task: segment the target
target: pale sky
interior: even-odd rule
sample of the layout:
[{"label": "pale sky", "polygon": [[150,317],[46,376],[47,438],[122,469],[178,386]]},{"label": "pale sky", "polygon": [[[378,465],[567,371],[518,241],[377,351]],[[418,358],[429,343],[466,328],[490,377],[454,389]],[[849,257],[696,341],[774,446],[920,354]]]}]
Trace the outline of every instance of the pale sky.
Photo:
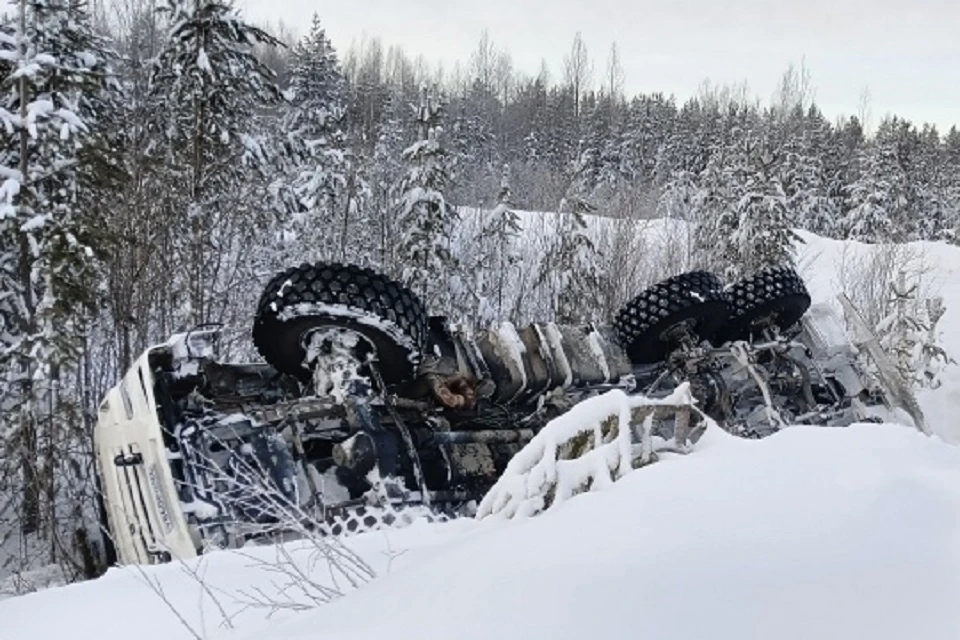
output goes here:
[{"label": "pale sky", "polygon": [[430,62],[442,61],[448,70],[456,60],[467,62],[485,27],[496,45],[510,51],[515,67],[534,76],[545,58],[555,80],[560,77],[562,62],[576,31],[580,31],[599,75],[604,67],[611,43],[616,41],[626,74],[626,93],[659,91],[682,100],[693,94],[706,77],[714,84],[748,83],[751,93],[767,102],[786,66],[804,59],[816,91],[816,101],[828,117],[858,113],[861,93],[868,87],[873,124],[889,112],[916,122],[934,122],[944,134],[951,124],[960,124],[960,0],[628,0],[557,0],[534,2],[519,0],[237,0],[237,6],[255,21],[284,22],[302,34],[308,30],[312,14],[317,11],[335,47],[342,53],[363,36],[379,36],[385,45],[400,44],[412,58],[422,53]]}]

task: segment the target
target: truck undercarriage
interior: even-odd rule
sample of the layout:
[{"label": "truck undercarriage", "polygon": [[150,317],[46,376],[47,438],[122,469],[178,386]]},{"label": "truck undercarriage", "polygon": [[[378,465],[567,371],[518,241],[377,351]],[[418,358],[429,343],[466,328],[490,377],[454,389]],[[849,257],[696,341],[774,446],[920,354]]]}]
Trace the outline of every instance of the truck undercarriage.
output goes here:
[{"label": "truck undercarriage", "polygon": [[[728,287],[706,271],[681,274],[644,290],[608,324],[577,326],[537,323],[521,328],[506,323],[472,335],[451,328],[444,318],[430,317],[411,290],[375,272],[346,264],[303,264],[278,274],[265,286],[254,321],[253,341],[266,363],[230,364],[216,360],[216,330],[197,330],[150,349],[103,403],[97,430],[98,461],[104,492],[105,520],[123,562],[150,562],[191,555],[210,547],[234,547],[253,540],[270,540],[294,530],[336,534],[401,523],[413,516],[435,518],[470,515],[513,458],[550,421],[584,399],[613,389],[657,399],[688,383],[700,414],[742,437],[763,437],[793,423],[839,426],[872,419],[908,399],[868,381],[849,342],[835,339],[840,321],[828,306],[813,307],[801,278],[789,267],[769,268]],[[681,447],[697,433],[687,416],[679,430],[676,413],[658,411],[654,427],[659,436]]]}]

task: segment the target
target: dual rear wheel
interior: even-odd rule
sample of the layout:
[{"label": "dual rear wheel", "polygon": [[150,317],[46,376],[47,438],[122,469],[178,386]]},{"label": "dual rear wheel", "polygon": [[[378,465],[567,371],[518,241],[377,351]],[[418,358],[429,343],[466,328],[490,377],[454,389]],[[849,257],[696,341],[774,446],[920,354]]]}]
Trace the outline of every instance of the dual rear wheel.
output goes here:
[{"label": "dual rear wheel", "polygon": [[709,272],[695,271],[678,275],[647,288],[620,310],[614,321],[614,326],[621,341],[632,361],[637,364],[653,364],[661,361],[684,340],[709,341],[716,346],[739,340],[753,341],[772,331],[783,332],[795,326],[811,304],[810,296],[801,278],[791,266],[777,266],[764,269],[725,288],[719,278]]}]

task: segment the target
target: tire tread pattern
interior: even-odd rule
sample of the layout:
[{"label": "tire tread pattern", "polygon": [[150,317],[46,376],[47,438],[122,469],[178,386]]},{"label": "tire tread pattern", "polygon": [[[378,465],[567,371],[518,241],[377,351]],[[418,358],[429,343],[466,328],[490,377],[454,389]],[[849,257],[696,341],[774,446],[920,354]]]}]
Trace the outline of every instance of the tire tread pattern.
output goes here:
[{"label": "tire tread pattern", "polygon": [[640,364],[656,363],[666,357],[670,346],[660,338],[663,331],[684,320],[694,320],[696,324],[695,330],[700,339],[710,339],[726,318],[728,313],[728,305],[722,282],[716,275],[705,271],[694,271],[677,275],[653,285],[642,292],[619,311],[614,321],[614,328],[632,362]]},{"label": "tire tread pattern", "polygon": [[[349,264],[317,262],[312,264],[306,262],[277,273],[267,283],[258,302],[253,331],[253,339],[258,352],[279,371],[305,378],[310,374],[301,364],[305,354],[299,343],[300,334],[314,326],[325,325],[343,326],[354,329],[370,338],[378,348],[381,372],[388,383],[409,378],[428,341],[428,318],[424,304],[410,289],[373,270]],[[413,350],[375,325],[360,323],[348,316],[318,313],[309,307],[315,305],[339,306],[367,317],[406,337],[413,346]],[[303,310],[296,309],[303,304]]]},{"label": "tire tread pattern", "polygon": [[796,324],[810,306],[811,299],[805,284],[800,276],[792,266],[783,265],[765,268],[731,286],[727,292],[731,307],[731,315],[720,336],[724,342],[736,340],[751,340],[755,327],[755,323],[774,313],[773,321],[781,331],[786,331]]}]

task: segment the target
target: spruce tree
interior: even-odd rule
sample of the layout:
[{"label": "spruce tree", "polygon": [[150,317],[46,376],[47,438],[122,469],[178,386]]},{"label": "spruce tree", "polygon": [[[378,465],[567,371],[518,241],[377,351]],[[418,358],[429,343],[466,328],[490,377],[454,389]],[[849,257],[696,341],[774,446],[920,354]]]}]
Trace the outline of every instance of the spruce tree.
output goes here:
[{"label": "spruce tree", "polygon": [[5,445],[22,454],[17,466],[22,471],[21,525],[26,534],[39,530],[42,512],[52,519],[57,493],[55,466],[68,461],[63,451],[65,399],[58,391],[64,370],[77,361],[82,342],[84,320],[94,298],[93,281],[95,254],[89,243],[95,221],[79,205],[80,177],[85,169],[83,151],[99,115],[100,97],[109,77],[104,42],[93,33],[85,5],[67,0],[21,0],[15,4],[15,14],[0,34],[0,47],[4,76],[0,118],[7,132],[0,150],[3,181],[0,187],[0,331],[0,410],[4,414],[0,431],[0,459]]},{"label": "spruce tree", "polygon": [[536,286],[547,295],[555,320],[562,323],[580,323],[595,320],[600,306],[602,273],[596,244],[590,235],[586,215],[596,210],[588,196],[591,172],[589,163],[580,163],[554,218],[553,235],[539,270]]},{"label": "spruce tree", "polygon": [[844,219],[845,237],[872,243],[891,242],[896,235],[895,222],[899,202],[895,187],[884,176],[886,167],[889,163],[882,157],[890,152],[875,143],[861,150],[859,156],[859,164],[860,175],[858,179],[845,187],[845,207],[847,212]]},{"label": "spruce tree", "polygon": [[336,53],[318,18],[314,15],[311,31],[294,49],[292,60],[290,102],[281,126],[284,143],[289,159],[286,181],[288,212],[295,214],[298,259],[333,259],[345,261],[358,227],[356,218],[366,187],[357,170],[359,163],[346,144],[346,110],[344,106],[345,83]]},{"label": "spruce tree", "polygon": [[794,255],[794,243],[798,238],[791,227],[787,198],[776,172],[776,159],[772,152],[761,147],[751,154],[748,160],[749,171],[743,184],[737,186],[740,193],[735,209],[737,219],[735,236],[737,244],[738,257],[734,265],[728,265],[727,275],[746,276],[766,267],[777,266],[791,263]]},{"label": "spruce tree", "polygon": [[266,151],[259,128],[261,108],[279,103],[282,96],[271,71],[254,54],[255,45],[278,46],[282,43],[266,32],[245,22],[228,1],[210,0],[168,0],[164,9],[170,26],[165,43],[154,64],[151,82],[151,95],[156,112],[163,115],[157,122],[155,132],[163,145],[172,179],[186,187],[168,194],[168,207],[177,212],[175,241],[187,304],[178,324],[185,328],[217,319],[230,304],[217,293],[233,288],[219,279],[240,273],[239,265],[224,269],[224,256],[237,253],[231,248],[239,237],[234,233],[238,228],[255,229],[268,223],[257,203],[267,199],[256,170],[266,163]]},{"label": "spruce tree", "polygon": [[793,244],[798,238],[791,228],[787,196],[778,177],[776,151],[771,149],[768,141],[748,132],[741,134],[732,147],[720,146],[710,159],[700,178],[699,189],[694,198],[694,209],[697,226],[694,233],[695,255],[700,266],[718,271],[728,280],[734,280],[751,274],[764,267],[791,262],[793,253]]},{"label": "spruce tree", "polygon": [[477,324],[485,325],[495,321],[504,321],[509,315],[510,309],[505,308],[510,283],[515,279],[515,272],[521,260],[520,248],[517,243],[522,230],[518,214],[513,210],[509,167],[504,165],[498,196],[498,203],[492,212],[484,215],[484,222],[477,243],[481,249],[476,271],[476,288],[478,296]]},{"label": "spruce tree", "polygon": [[452,296],[451,287],[458,274],[457,260],[451,245],[451,234],[459,216],[454,206],[447,201],[445,193],[451,182],[446,153],[441,142],[443,130],[441,124],[443,109],[440,99],[425,88],[421,92],[420,104],[415,108],[415,120],[418,130],[418,139],[402,153],[408,169],[396,188],[398,196],[393,207],[400,236],[398,237],[396,275],[422,297],[430,309],[449,311]]}]

